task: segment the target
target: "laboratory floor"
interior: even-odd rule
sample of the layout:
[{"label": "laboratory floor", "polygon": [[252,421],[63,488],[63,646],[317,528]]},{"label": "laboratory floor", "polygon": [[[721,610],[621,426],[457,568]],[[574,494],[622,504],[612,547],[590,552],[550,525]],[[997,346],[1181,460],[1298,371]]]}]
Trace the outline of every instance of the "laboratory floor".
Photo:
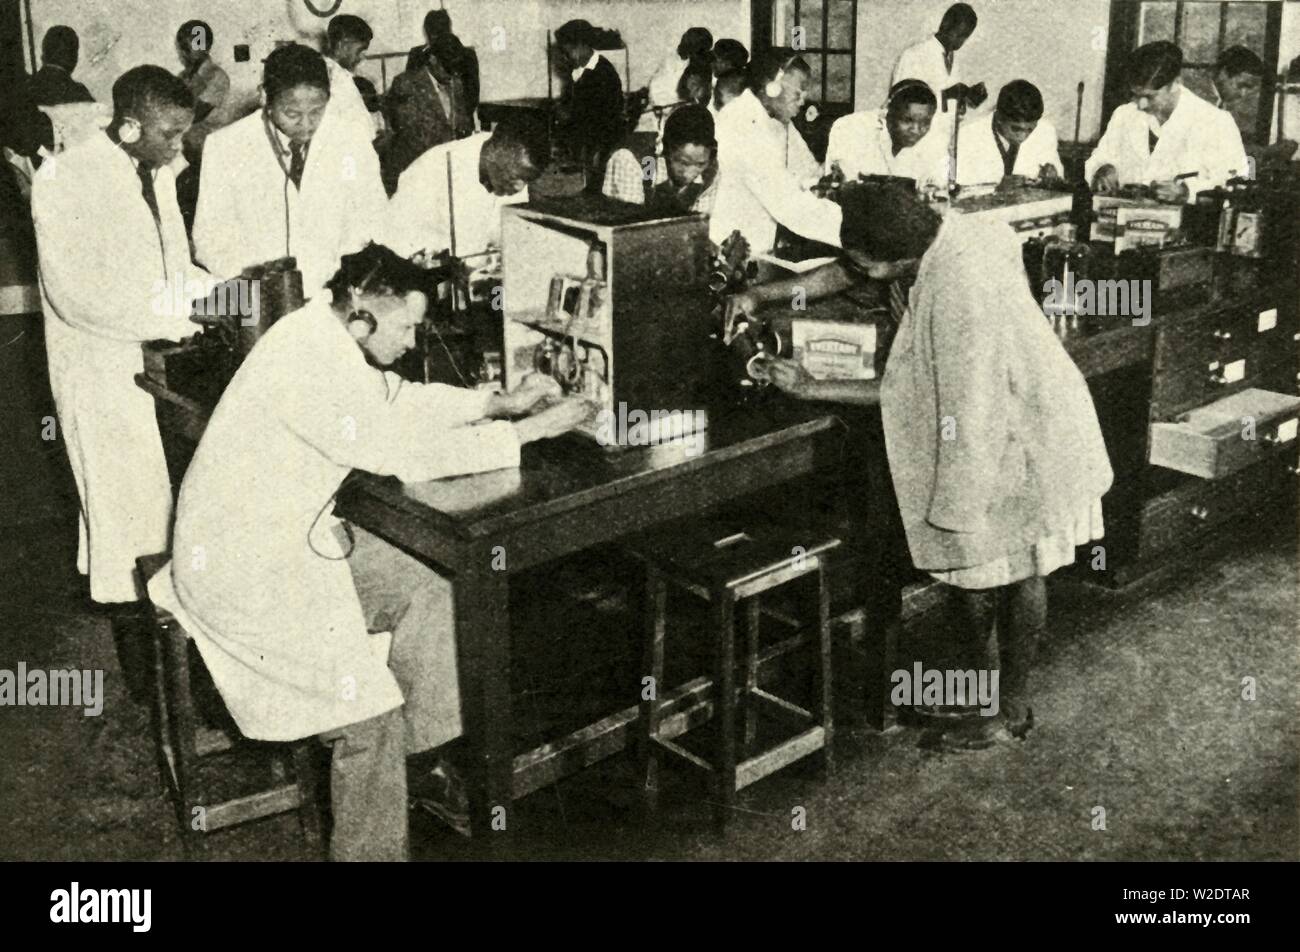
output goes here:
[{"label": "laboratory floor", "polygon": [[[1294,526],[1281,522],[1144,593],[1120,595],[1056,579],[1051,586],[1052,631],[1041,655],[1034,700],[1037,725],[1023,745],[959,754],[919,750],[915,727],[877,733],[865,725],[848,664],[838,672],[836,773],[825,782],[795,765],[745,790],[728,832],[715,836],[709,829],[707,793],[670,769],[658,824],[645,824],[633,809],[635,782],[629,757],[617,756],[515,804],[515,841],[498,852],[462,839],[422,813],[412,816],[413,851],[417,859],[918,859],[1294,860],[1298,858],[1297,561]],[[174,815],[160,790],[148,713],[125,697],[107,620],[84,611],[70,576],[76,526],[62,522],[21,527],[0,558],[4,595],[0,608],[0,668],[105,668],[106,700],[102,716],[85,718],[79,708],[0,708],[0,859],[141,860],[183,858]],[[535,743],[567,718],[615,710],[637,650],[625,602],[608,591],[549,611],[544,589],[522,594],[539,606],[517,638],[530,639],[540,660],[517,677],[515,705],[523,743]],[[286,817],[219,834],[211,841],[213,859],[304,859],[294,821]],[[942,623],[927,615],[908,625],[899,653],[940,667]],[[1254,700],[1242,699],[1245,678],[1253,678]]]}]

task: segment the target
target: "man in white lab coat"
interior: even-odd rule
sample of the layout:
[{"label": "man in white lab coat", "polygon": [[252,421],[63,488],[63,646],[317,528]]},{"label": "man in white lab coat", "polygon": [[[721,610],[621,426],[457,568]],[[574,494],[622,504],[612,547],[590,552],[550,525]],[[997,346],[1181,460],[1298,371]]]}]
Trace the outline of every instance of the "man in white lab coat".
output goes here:
[{"label": "man in white lab coat", "polygon": [[354,127],[358,135],[373,143],[377,130],[373,119],[355,82],[355,71],[373,39],[373,31],[364,19],[353,15],[344,14],[332,18],[327,28],[325,57],[330,79],[330,100],[329,111],[346,124]]},{"label": "man in white lab coat", "polygon": [[113,117],[110,127],[45,162],[33,185],[32,210],[38,247],[49,371],[60,425],[81,501],[77,570],[88,576],[91,599],[122,606],[119,617],[130,619],[125,603],[136,603],[135,558],[166,551],[173,498],[151,398],[133,382],[143,368],[141,342],[153,339],[179,340],[198,330],[188,319],[190,301],[211,289],[212,277],[192,264],[170,166],[193,119],[194,99],[182,81],[158,66],[141,66],[124,73],[113,85]]},{"label": "man in white lab coat", "polygon": [[211,135],[206,143],[193,236],[196,260],[215,273],[231,276],[250,266],[287,256],[296,258],[307,298],[319,292],[336,268],[340,256],[358,250],[380,234],[387,203],[377,156],[368,139],[330,112],[330,82],[324,58],[314,50],[295,44],[276,49],[266,59],[262,88],[265,108]]},{"label": "man in white lab coat", "polygon": [[922,81],[908,78],[892,89],[883,110],[862,110],[837,119],[830,131],[825,165],[828,175],[837,167],[849,182],[861,175],[888,175],[914,179],[919,190],[927,185],[946,186],[948,153],[945,142],[931,130],[937,102],[934,92]]},{"label": "man in white lab coat", "polygon": [[1056,130],[1052,123],[1043,117],[1044,106],[1041,94],[1037,87],[1025,80],[1013,80],[1001,89],[994,112],[975,117],[961,130],[957,168],[957,182],[962,185],[998,183],[1010,175],[1025,179],[1057,179],[1063,175]]},{"label": "man in white lab coat", "polygon": [[[937,96],[938,110],[933,123],[934,134],[946,147],[951,135],[957,104],[954,96],[964,99],[968,106],[979,106],[985,95],[982,82],[972,87],[968,85],[957,54],[975,31],[978,20],[973,8],[965,3],[955,3],[945,11],[938,30],[934,35],[904,50],[897,61],[891,77],[891,88],[905,79],[923,80]],[[945,92],[949,93],[949,102],[945,104]]]},{"label": "man in white lab coat", "polygon": [[[548,158],[544,138],[524,122],[505,120],[490,133],[480,133],[431,148],[404,171],[389,205],[384,241],[397,252],[408,257],[422,251],[434,254],[451,249],[459,257],[469,257],[499,246],[501,207],[528,201],[528,185],[540,176]],[[456,224],[453,244],[452,220]]]},{"label": "man in white lab coat", "polygon": [[[564,433],[591,415],[586,403],[569,399],[514,423],[501,419],[530,413],[542,399],[559,397],[555,381],[533,378],[510,395],[408,382],[383,369],[414,345],[414,330],[427,309],[427,272],[381,245],[344,258],[325,296],[282,318],[249,354],[212,415],[185,477],[178,504],[173,561],[148,584],[153,601],[172,610],[193,638],[241,733],[256,740],[285,741],[316,735],[333,748],[331,791],[334,824],[330,855],[339,860],[400,860],[407,852],[406,755],[444,744],[461,734],[451,586],[434,570],[367,533],[352,530],[333,517],[331,506],[345,478],[355,469],[415,482],[519,466],[521,444]],[[391,649],[385,658],[384,642],[367,631],[391,631]]]},{"label": "man in white lab coat", "polygon": [[1182,85],[1180,74],[1183,58],[1180,48],[1163,40],[1139,47],[1131,55],[1125,75],[1133,100],[1116,108],[1097,147],[1084,166],[1095,191],[1110,192],[1129,184],[1150,185],[1156,198],[1169,203],[1193,203],[1198,192],[1221,186],[1231,178],[1248,174],[1247,159],[1239,131],[1231,115],[1213,106]]},{"label": "man in white lab coat", "polygon": [[788,50],[772,49],[751,64],[750,88],[720,110],[715,127],[718,145],[718,190],[710,223],[710,240],[719,245],[738,229],[755,253],[770,253],[775,243],[778,223],[800,236],[838,246],[840,221],[839,205],[808,192],[807,186],[815,183],[819,169],[802,137],[790,123],[803,107],[811,72],[805,60]]}]

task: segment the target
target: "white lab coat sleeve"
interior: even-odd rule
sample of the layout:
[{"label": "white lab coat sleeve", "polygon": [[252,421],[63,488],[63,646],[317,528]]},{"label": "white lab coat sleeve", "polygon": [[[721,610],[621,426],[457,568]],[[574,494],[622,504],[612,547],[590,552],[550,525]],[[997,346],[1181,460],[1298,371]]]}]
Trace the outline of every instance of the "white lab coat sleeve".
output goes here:
[{"label": "white lab coat sleeve", "polygon": [[1121,162],[1122,145],[1124,133],[1125,117],[1122,105],[1113,112],[1103,134],[1096,147],[1085,163],[1085,176],[1090,184],[1098,169],[1109,164],[1119,169]]},{"label": "white lab coat sleeve", "polygon": [[791,131],[788,164],[789,169],[801,183],[812,183],[819,179],[822,173],[822,168],[813,155],[801,133],[792,126]]},{"label": "white lab coat sleeve", "polygon": [[32,209],[40,260],[40,278],[49,299],[64,321],[79,329],[106,338],[123,341],[178,340],[198,332],[198,326],[188,320],[188,314],[174,314],[177,297],[185,303],[208,292],[212,277],[196,267],[190,273],[169,274],[165,283],[160,275],[152,285],[138,281],[139,270],[114,266],[120,254],[111,222],[85,227],[87,184],[38,178],[32,194]]},{"label": "white lab coat sleeve", "polygon": [[829,133],[824,168],[825,174],[830,174],[835,163],[839,163],[846,176],[851,178],[850,167],[856,167],[857,162],[850,159],[850,148],[851,130],[850,115],[837,119],[832,125]]},{"label": "white lab coat sleeve", "polygon": [[345,166],[345,175],[352,172],[357,178],[351,190],[351,205],[342,254],[353,253],[360,250],[371,241],[382,242],[389,200],[382,181],[378,156],[371,143],[359,141],[346,155],[353,161]]},{"label": "white lab coat sleeve", "polygon": [[445,161],[435,161],[426,153],[401,174],[397,190],[387,204],[387,219],[384,226],[385,242],[396,253],[409,257],[422,250],[437,253],[449,247],[448,208]]},{"label": "white lab coat sleeve", "polygon": [[1207,130],[1209,147],[1203,150],[1203,160],[1197,176],[1187,181],[1190,202],[1201,191],[1223,186],[1230,178],[1248,175],[1248,160],[1236,121],[1228,111],[1216,110]]},{"label": "white lab coat sleeve", "polygon": [[234,198],[241,186],[230,173],[232,157],[224,146],[224,135],[213,135],[204,142],[204,159],[200,168],[200,188],[193,229],[194,258],[212,274],[228,278],[238,275],[246,261],[246,250],[240,239],[242,223],[236,221],[237,207]]},{"label": "white lab coat sleeve", "polygon": [[478,426],[460,425],[469,419],[480,418],[489,395],[475,391],[454,392],[455,388],[401,382],[395,375],[380,373],[359,360],[341,360],[324,353],[313,374],[297,374],[285,382],[286,393],[279,394],[288,427],[336,464],[412,482],[519,466],[519,443],[512,425],[502,420]]},{"label": "white lab coat sleeve", "polygon": [[678,102],[677,87],[686,68],[686,63],[674,53],[657,68],[648,85],[650,104],[654,106],[665,106]]},{"label": "white lab coat sleeve", "polygon": [[745,185],[772,218],[796,234],[834,246],[840,246],[841,209],[835,202],[817,197],[802,188],[793,174],[783,166],[780,156],[767,149],[758,148],[752,150],[743,158],[720,171],[721,175],[736,174],[743,178]]},{"label": "white lab coat sleeve", "polygon": [[1051,164],[1060,176],[1064,174],[1063,164],[1059,154],[1059,138],[1054,125],[1045,119],[1041,119],[1039,125],[1039,149],[1035,157],[1035,175],[1039,166]]}]

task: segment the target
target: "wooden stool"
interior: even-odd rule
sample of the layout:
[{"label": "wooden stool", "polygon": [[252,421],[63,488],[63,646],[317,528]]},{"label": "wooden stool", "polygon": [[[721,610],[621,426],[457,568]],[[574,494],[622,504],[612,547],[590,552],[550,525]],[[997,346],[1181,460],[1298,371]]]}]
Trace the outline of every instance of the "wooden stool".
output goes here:
[{"label": "wooden stool", "polygon": [[[186,855],[202,854],[207,845],[206,834],[255,820],[296,810],[306,844],[313,854],[324,856],[319,792],[321,770],[317,764],[322,752],[314,737],[289,743],[250,742],[231,727],[228,732],[204,727],[192,693],[192,663],[201,665],[201,658],[190,656],[190,636],[171,613],[151,603],[147,615],[153,627],[156,681],[155,722],[163,777],[177,813]],[[253,743],[266,748],[271,760],[271,786],[234,799],[215,800],[205,780],[203,768],[216,758]],[[139,557],[137,567],[142,587],[170,561],[167,555]],[[286,782],[286,759],[291,759],[295,782]]]},{"label": "wooden stool", "polygon": [[[741,533],[719,523],[683,521],[634,540],[627,548],[646,564],[646,665],[653,680],[652,698],[642,700],[642,754],[647,808],[657,808],[659,759],[664,751],[709,774],[715,791],[714,818],[717,828],[724,828],[735,808],[738,791],[789,764],[816,752],[826,773],[832,768],[831,653],[829,594],[823,571],[823,554],[839,545],[838,539],[788,529],[764,528]],[[716,645],[713,688],[716,737],[711,763],[688,750],[674,739],[686,730],[665,731],[662,718],[667,585],[670,581],[709,601]],[[759,655],[760,594],[811,574],[817,577],[817,621],[813,638],[801,633]],[[816,646],[819,662],[813,666],[813,710],[806,709],[759,687],[759,662],[809,644]],[[793,736],[763,750],[754,750],[760,709],[798,731]],[[744,684],[738,692],[736,682],[735,617],[739,605],[745,617],[747,642],[743,660]],[[738,693],[745,699],[744,760],[738,761],[736,718]]]}]

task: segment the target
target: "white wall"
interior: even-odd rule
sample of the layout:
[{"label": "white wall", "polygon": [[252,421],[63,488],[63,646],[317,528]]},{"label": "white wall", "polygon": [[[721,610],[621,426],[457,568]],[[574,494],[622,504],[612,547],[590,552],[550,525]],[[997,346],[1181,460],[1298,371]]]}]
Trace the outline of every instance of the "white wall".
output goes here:
[{"label": "white wall", "polygon": [[[237,96],[251,101],[260,78],[260,63],[280,38],[318,44],[326,22],[310,14],[301,0],[220,0],[219,4],[194,0],[32,0],[32,14],[37,42],[50,25],[61,23],[75,27],[83,41],[78,77],[100,101],[109,102],[112,81],[126,69],[145,62],[180,69],[171,44],[177,27],[188,18],[200,18],[211,24],[217,37],[214,57],[229,73]],[[630,50],[631,88],[642,87],[688,26],[699,25],[750,44],[749,0],[446,0],[456,33],[479,53],[484,99],[546,95],[545,32],[574,17],[584,17],[598,26],[619,29]],[[420,25],[426,11],[439,5],[435,0],[344,0],[339,12],[363,16],[376,32],[370,53],[404,51],[421,41]],[[251,60],[245,64],[233,62],[233,47],[237,42],[251,45]],[[623,55],[609,54],[622,75]],[[328,6],[328,0],[317,0],[317,6]]]},{"label": "white wall", "polygon": [[[971,82],[984,81],[989,92],[989,109],[1002,85],[1019,77],[1033,82],[1043,93],[1047,116],[1056,126],[1063,141],[1073,137],[1077,82],[1086,82],[1080,137],[1095,137],[1099,131],[1110,0],[972,0],[980,21],[975,33],[958,55]],[[934,33],[950,0],[862,0],[858,9],[857,109],[877,108],[885,98],[894,64],[902,50]]]}]

